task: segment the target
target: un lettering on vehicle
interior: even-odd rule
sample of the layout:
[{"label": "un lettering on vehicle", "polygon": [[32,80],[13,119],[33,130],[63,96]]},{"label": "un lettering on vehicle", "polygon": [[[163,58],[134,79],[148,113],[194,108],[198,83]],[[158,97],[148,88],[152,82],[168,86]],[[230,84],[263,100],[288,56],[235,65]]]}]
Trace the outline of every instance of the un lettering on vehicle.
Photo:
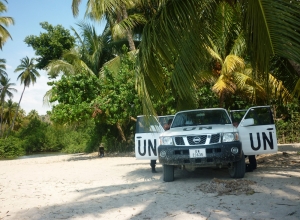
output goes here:
[{"label": "un lettering on vehicle", "polygon": [[274,153],[278,151],[277,139],[275,131],[259,131],[255,130],[257,131],[248,132],[244,135],[239,137],[242,143],[242,145],[243,151],[245,155],[252,155],[265,154]]},{"label": "un lettering on vehicle", "polygon": [[148,159],[152,160],[154,159],[158,159],[157,152],[157,148],[159,144],[159,134],[157,133],[143,133],[145,134],[140,134],[136,135],[135,140],[135,155],[136,159]]},{"label": "un lettering on vehicle", "polygon": [[249,133],[249,136],[252,150],[257,151],[259,151],[263,146],[263,150],[268,150],[268,148],[272,150],[274,149],[274,145],[273,136],[272,132],[268,132],[269,134],[268,136],[265,131],[260,134],[259,132],[256,133]]}]

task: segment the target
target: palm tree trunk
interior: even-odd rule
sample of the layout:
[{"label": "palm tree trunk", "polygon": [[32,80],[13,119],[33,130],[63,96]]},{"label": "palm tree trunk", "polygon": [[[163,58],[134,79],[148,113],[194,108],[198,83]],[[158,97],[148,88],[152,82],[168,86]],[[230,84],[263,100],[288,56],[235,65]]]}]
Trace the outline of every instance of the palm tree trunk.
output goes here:
[{"label": "palm tree trunk", "polygon": [[225,96],[224,92],[221,92],[220,96],[219,100],[220,98],[219,102],[219,106],[220,108],[224,108],[224,102]]},{"label": "palm tree trunk", "polygon": [[21,101],[25,90],[25,86],[26,87],[24,83],[24,87],[19,101],[16,111],[14,118],[12,122],[12,124],[10,128],[6,137],[7,138],[12,130],[13,130],[15,121],[17,116]]},{"label": "palm tree trunk", "polygon": [[[131,30],[127,30],[127,39],[129,44],[129,48],[131,52],[132,51],[136,50],[135,43],[134,45],[133,35]],[[127,19],[128,18],[128,14],[126,8],[126,7],[123,3],[122,7],[122,11],[123,19]]]}]

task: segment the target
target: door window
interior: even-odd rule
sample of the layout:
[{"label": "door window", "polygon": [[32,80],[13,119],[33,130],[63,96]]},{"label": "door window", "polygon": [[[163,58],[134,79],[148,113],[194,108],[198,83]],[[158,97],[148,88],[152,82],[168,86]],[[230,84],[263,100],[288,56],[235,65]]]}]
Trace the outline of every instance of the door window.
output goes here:
[{"label": "door window", "polygon": [[274,124],[274,121],[272,112],[270,107],[260,107],[258,108],[254,107],[250,109],[245,116],[245,119],[252,118],[254,119],[254,125],[251,126],[264,125],[269,125]]}]

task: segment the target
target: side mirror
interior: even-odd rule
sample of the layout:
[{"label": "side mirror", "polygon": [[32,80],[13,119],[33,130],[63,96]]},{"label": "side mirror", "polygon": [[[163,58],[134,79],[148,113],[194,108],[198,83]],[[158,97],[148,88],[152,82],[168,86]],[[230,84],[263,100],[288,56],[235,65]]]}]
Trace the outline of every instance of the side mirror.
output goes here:
[{"label": "side mirror", "polygon": [[248,126],[254,125],[254,119],[252,118],[247,118],[249,119],[245,119],[241,122],[241,126],[245,127]]}]

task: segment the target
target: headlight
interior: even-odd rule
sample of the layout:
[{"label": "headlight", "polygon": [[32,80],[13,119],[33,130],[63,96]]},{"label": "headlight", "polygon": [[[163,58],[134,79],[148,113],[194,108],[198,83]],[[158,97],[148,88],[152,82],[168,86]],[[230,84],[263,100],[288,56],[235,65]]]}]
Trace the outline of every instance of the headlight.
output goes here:
[{"label": "headlight", "polygon": [[239,140],[238,135],[239,134],[235,132],[232,132],[228,133],[223,133],[223,140],[221,141],[226,142],[230,142]]},{"label": "headlight", "polygon": [[163,145],[173,145],[173,142],[172,137],[160,137],[160,144]]}]

